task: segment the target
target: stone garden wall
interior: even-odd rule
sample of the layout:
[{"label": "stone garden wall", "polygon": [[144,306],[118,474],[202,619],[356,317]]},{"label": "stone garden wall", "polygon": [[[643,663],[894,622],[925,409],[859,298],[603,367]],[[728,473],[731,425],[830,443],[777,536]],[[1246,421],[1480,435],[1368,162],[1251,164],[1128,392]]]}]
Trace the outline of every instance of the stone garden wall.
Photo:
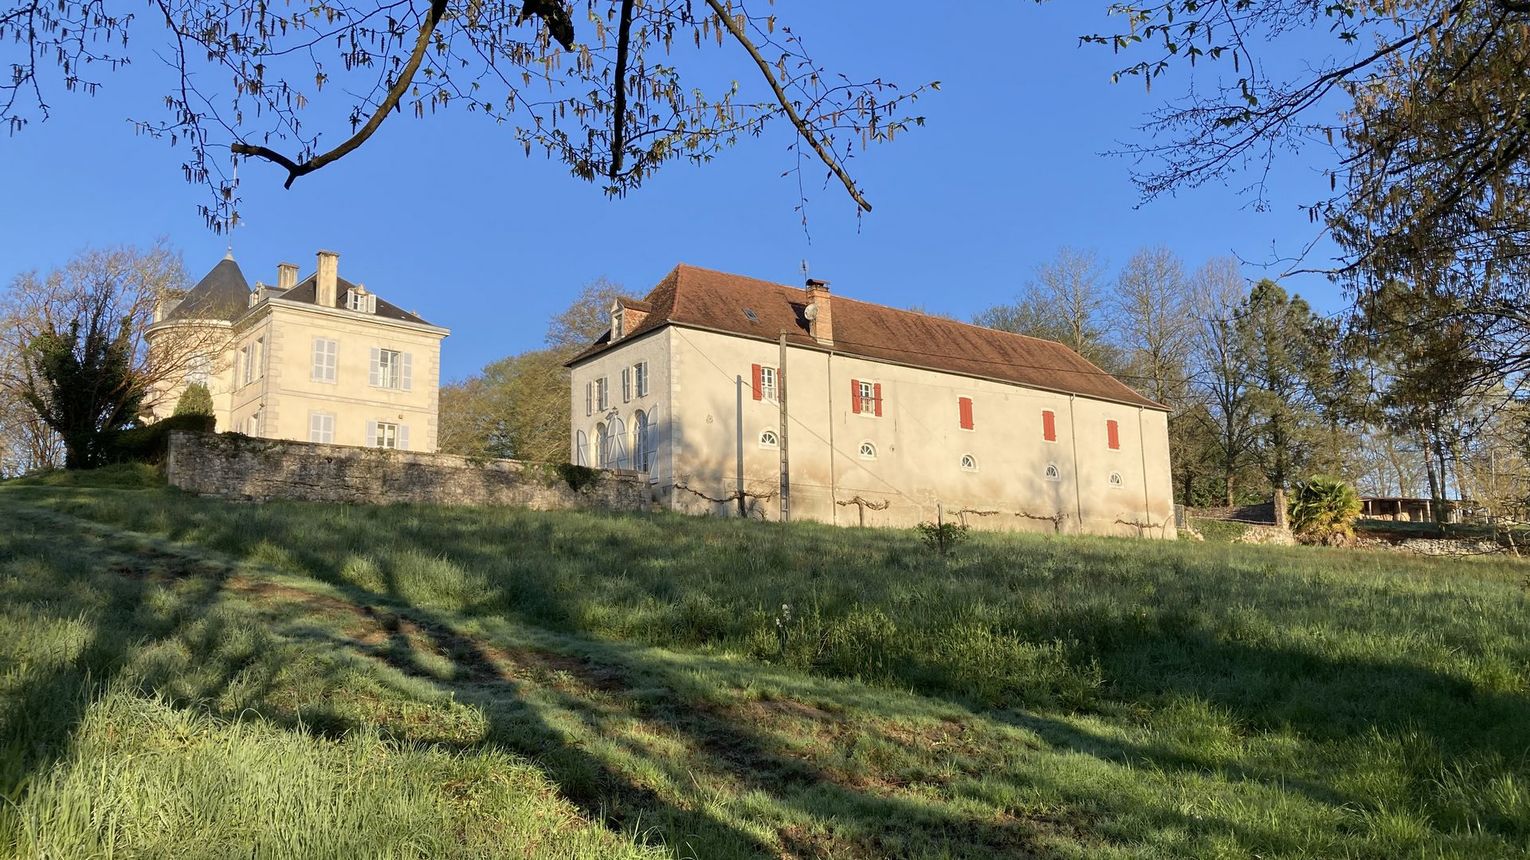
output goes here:
[{"label": "stone garden wall", "polygon": [[473,460],[461,456],[252,438],[237,434],[173,432],[165,465],[170,485],[201,495],[244,500],[298,500],[366,504],[506,505],[542,510],[569,509],[639,510],[653,507],[648,482],[638,473],[586,469],[502,460]]}]

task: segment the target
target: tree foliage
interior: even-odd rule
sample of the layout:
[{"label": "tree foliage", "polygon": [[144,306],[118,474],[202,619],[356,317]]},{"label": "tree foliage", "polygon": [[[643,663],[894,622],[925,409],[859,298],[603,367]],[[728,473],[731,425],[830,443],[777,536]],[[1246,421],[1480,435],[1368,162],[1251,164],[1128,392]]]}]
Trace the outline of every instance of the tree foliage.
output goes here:
[{"label": "tree foliage", "polygon": [[1109,373],[1121,367],[1121,358],[1110,338],[1109,306],[1110,292],[1105,282],[1105,265],[1095,251],[1064,246],[1050,260],[1038,265],[1015,302],[985,309],[974,317],[974,323],[991,328],[1038,337],[1063,343]]},{"label": "tree foliage", "polygon": [[187,386],[177,401],[173,414],[175,416],[193,415],[208,416],[214,415],[214,407],[210,391],[206,385],[202,383],[193,382]]},{"label": "tree foliage", "polygon": [[1293,532],[1307,540],[1323,543],[1346,543],[1353,538],[1353,523],[1363,508],[1354,487],[1343,480],[1326,476],[1314,476],[1296,485],[1290,501],[1290,519]]},{"label": "tree foliage", "polygon": [[573,175],[618,195],[637,187],[659,167],[677,159],[702,164],[742,137],[758,135],[776,119],[795,129],[794,143],[867,211],[871,205],[844,165],[853,149],[891,138],[924,120],[911,112],[912,102],[935,83],[906,90],[877,76],[841,73],[816,60],[801,36],[764,4],[742,0],[527,0],[515,3],[474,0],[330,0],[297,7],[251,0],[158,0],[144,20],[92,0],[0,0],[0,45],[7,46],[10,73],[0,85],[0,118],[15,131],[49,114],[56,90],[98,92],[112,71],[136,59],[163,58],[176,72],[162,103],[136,107],[136,129],[190,149],[182,168],[186,180],[207,185],[212,194],[203,211],[211,227],[226,228],[233,220],[239,192],[226,153],[279,166],[287,184],[342,159],[366,143],[394,112],[421,118],[456,109],[481,116],[527,155],[537,153],[565,163]]},{"label": "tree foliage", "polygon": [[110,447],[111,434],[134,421],[145,393],[132,368],[130,320],[112,318],[108,305],[101,304],[92,313],[70,320],[64,328],[50,324],[27,345],[25,360],[27,381],[23,396],[41,418],[60,436],[65,446],[65,468],[89,468],[105,464]]}]

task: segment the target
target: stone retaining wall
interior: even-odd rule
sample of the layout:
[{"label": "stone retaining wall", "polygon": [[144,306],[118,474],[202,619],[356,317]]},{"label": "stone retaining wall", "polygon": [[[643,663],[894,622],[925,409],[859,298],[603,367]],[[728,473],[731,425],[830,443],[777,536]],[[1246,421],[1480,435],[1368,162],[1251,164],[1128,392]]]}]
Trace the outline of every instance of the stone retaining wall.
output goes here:
[{"label": "stone retaining wall", "polygon": [[237,434],[206,434],[172,432],[165,466],[170,485],[201,495],[244,500],[298,500],[365,504],[418,503],[444,505],[517,506],[540,510],[573,509],[641,510],[653,507],[650,489],[644,477],[634,472],[580,470],[566,474],[560,467],[507,460],[476,461],[461,456],[252,438]]}]

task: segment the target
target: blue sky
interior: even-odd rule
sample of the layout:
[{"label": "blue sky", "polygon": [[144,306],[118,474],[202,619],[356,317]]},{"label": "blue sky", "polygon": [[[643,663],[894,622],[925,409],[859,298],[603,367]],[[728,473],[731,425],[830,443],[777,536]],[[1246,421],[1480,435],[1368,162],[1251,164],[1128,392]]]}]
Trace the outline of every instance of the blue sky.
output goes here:
[{"label": "blue sky", "polygon": [[[1078,34],[1106,29],[1105,0],[975,3],[972,18],[951,14],[943,4],[884,3],[870,16],[866,4],[781,0],[776,7],[820,59],[855,76],[879,75],[904,84],[940,79],[943,88],[919,103],[928,126],[857,156],[850,165],[876,209],[860,219],[844,194],[809,171],[810,235],[800,225],[785,126],[743,143],[704,167],[672,163],[638,191],[618,201],[570,177],[561,165],[524,156],[509,133],[474,115],[453,113],[421,121],[394,116],[361,151],[282,190],[282,171],[257,162],[242,166],[244,225],[233,235],[234,253],[249,278],[274,281],[276,263],[290,259],[310,271],[317,248],[340,251],[342,274],[454,331],[444,348],[444,378],[459,379],[500,356],[540,346],[548,317],[566,306],[585,282],[603,274],[641,296],[678,261],[791,283],[799,282],[802,259],[839,293],[896,306],[919,305],[963,318],[1016,295],[1033,268],[1065,244],[1098,249],[1113,269],[1142,245],[1167,245],[1192,268],[1210,256],[1233,253],[1253,261],[1296,252],[1315,235],[1298,206],[1326,192],[1326,181],[1302,158],[1287,159],[1274,176],[1270,210],[1255,213],[1238,190],[1242,183],[1198,189],[1139,208],[1127,161],[1099,154],[1133,138],[1146,111],[1186,85],[1186,76],[1159,81],[1148,96],[1139,81],[1108,82],[1118,60],[1101,48],[1077,46]],[[153,115],[164,87],[164,69],[152,58],[111,77],[98,96],[56,94],[53,119],[1,140],[0,176],[9,204],[0,209],[0,278],[61,263],[84,246],[169,240],[182,250],[194,278],[216,263],[229,240],[206,230],[196,208],[207,192],[181,180],[183,151],[133,133],[126,117]],[[1286,282],[1322,311],[1338,310],[1343,298],[1325,279],[1309,277]],[[712,52],[712,81],[753,80],[740,52]]]}]

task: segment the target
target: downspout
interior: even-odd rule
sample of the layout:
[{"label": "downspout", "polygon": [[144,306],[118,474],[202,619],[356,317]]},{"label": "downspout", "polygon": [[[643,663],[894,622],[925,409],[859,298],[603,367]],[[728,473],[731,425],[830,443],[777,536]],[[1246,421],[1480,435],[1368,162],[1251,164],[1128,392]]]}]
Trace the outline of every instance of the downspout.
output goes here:
[{"label": "downspout", "polygon": [[[1139,407],[1139,452],[1141,456],[1141,462],[1144,487],[1144,522],[1151,523],[1151,507],[1145,447],[1144,407]],[[1190,500],[1187,496],[1186,504]]]},{"label": "downspout", "polygon": [[1069,394],[1070,417],[1070,439],[1072,448],[1073,470],[1075,477],[1075,491],[1076,513],[1079,531],[1083,532],[1081,485],[1079,473],[1079,456],[1077,448],[1077,429],[1075,399],[1077,395]]},{"label": "downspout", "polygon": [[829,477],[831,524],[838,525],[837,518],[838,509],[837,496],[836,455],[834,436],[833,392],[835,388],[832,377],[832,359],[834,354],[832,350],[826,352],[827,415],[830,471]]}]

